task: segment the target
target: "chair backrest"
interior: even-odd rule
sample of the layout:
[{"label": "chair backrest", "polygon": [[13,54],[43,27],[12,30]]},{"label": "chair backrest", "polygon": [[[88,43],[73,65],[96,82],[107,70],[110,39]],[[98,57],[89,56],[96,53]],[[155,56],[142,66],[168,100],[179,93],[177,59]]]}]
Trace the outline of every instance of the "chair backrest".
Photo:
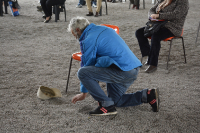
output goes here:
[{"label": "chair backrest", "polygon": [[115,25],[103,24],[101,24],[101,25],[109,27],[115,30],[118,35],[119,33],[119,27]]}]

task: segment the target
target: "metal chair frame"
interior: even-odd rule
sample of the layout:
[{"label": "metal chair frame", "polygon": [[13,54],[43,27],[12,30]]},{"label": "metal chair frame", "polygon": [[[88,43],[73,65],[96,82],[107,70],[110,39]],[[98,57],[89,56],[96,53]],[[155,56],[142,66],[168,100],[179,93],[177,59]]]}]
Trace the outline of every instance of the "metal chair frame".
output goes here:
[{"label": "metal chair frame", "polygon": [[65,16],[65,23],[66,21],[66,14],[65,1],[64,4],[58,4],[52,7],[55,9],[55,21],[56,23],[58,19],[59,21],[60,8],[65,10],[63,11]]},{"label": "metal chair frame", "polygon": [[198,38],[200,27],[200,21],[199,24],[197,31],[197,38],[196,36],[195,46],[197,43]]},{"label": "metal chair frame", "polygon": [[171,37],[164,40],[162,41],[169,41],[170,43],[169,53],[168,56],[167,65],[166,69],[168,69],[168,63],[170,59],[170,54],[172,43],[173,40],[176,39],[182,39],[183,50],[184,54],[185,64],[186,62],[186,56],[185,51],[184,40],[182,36],[180,37]]}]

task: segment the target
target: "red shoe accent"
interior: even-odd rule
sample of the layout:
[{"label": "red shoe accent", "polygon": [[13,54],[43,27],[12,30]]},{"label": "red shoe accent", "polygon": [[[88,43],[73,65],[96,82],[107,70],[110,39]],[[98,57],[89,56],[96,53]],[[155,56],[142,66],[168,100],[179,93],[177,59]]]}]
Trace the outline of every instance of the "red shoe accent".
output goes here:
[{"label": "red shoe accent", "polygon": [[107,113],[107,111],[103,106],[100,110],[104,112],[105,113]]},{"label": "red shoe accent", "polygon": [[149,102],[151,105],[155,103],[156,101],[156,99],[154,99],[150,102]]}]

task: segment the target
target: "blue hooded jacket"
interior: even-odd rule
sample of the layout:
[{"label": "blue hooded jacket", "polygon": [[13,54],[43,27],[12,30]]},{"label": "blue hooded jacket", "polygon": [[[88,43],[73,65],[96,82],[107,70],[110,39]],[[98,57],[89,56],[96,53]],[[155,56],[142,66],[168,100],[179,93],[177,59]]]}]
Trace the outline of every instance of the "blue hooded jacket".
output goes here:
[{"label": "blue hooded jacket", "polygon": [[[91,23],[83,32],[79,40],[82,54],[81,61],[81,67],[88,66],[104,67],[108,67],[113,64],[114,64],[119,67],[122,71],[129,71],[142,65],[140,61],[133,53],[129,48],[123,39],[112,29],[108,27],[104,26],[94,25],[96,24]],[[86,93],[88,92],[86,88],[81,84],[80,89],[81,92]]]}]

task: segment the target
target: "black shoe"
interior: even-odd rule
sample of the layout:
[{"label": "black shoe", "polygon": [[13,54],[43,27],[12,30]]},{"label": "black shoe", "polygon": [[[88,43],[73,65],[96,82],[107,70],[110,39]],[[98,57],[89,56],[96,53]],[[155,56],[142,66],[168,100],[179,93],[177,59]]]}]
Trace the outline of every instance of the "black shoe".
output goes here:
[{"label": "black shoe", "polygon": [[48,23],[51,19],[51,16],[49,19],[44,21],[44,23]]},{"label": "black shoe", "polygon": [[87,16],[93,16],[94,15],[93,12],[89,12],[89,13],[85,15]]},{"label": "black shoe", "polygon": [[112,1],[112,3],[115,3],[117,1],[113,0]]},{"label": "black shoe", "polygon": [[100,13],[96,12],[96,15],[93,17],[98,17],[98,14]]},{"label": "black shoe", "polygon": [[37,11],[42,12],[43,10],[41,6],[37,6]]},{"label": "black shoe", "polygon": [[149,65],[147,69],[144,71],[147,73],[151,73],[157,70],[157,67],[155,66]]},{"label": "black shoe", "polygon": [[112,105],[108,107],[104,107],[100,105],[102,104],[99,103],[99,107],[97,108],[93,111],[89,112],[90,115],[102,116],[103,115],[113,115],[117,114],[116,108]]},{"label": "black shoe", "polygon": [[151,105],[152,109],[154,112],[158,112],[159,110],[159,93],[158,89],[149,89],[147,92],[147,102]]}]

